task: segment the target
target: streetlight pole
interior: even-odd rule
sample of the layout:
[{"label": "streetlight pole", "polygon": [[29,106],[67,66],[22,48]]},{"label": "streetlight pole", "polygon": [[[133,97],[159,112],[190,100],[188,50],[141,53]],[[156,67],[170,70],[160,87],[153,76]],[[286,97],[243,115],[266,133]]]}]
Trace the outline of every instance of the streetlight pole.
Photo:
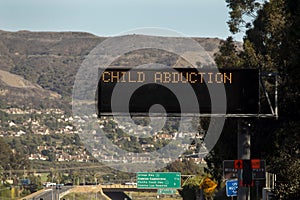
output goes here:
[{"label": "streetlight pole", "polygon": [[60,186],[58,186],[57,190],[56,188],[57,192],[57,200],[60,200]]},{"label": "streetlight pole", "polygon": [[116,183],[117,177],[116,179],[117,175],[114,175],[114,184],[116,184]]},{"label": "streetlight pole", "polygon": [[53,183],[54,181],[53,168],[50,168],[52,181],[51,185],[52,189],[51,194],[51,199],[54,200],[53,197],[53,192],[54,188]]},{"label": "streetlight pole", "polygon": [[51,198],[53,200],[53,185],[52,185]]},{"label": "streetlight pole", "polygon": [[9,180],[11,180],[12,174],[11,166],[9,162],[8,164],[9,168]]},{"label": "streetlight pole", "polygon": [[23,166],[23,179],[25,179],[25,166]]}]

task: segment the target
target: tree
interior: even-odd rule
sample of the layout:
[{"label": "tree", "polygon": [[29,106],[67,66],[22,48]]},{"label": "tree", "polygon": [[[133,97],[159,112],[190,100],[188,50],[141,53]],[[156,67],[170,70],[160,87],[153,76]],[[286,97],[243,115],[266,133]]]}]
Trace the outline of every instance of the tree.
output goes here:
[{"label": "tree", "polygon": [[165,171],[176,172],[180,172],[185,175],[202,175],[203,173],[203,169],[192,160],[190,160],[184,159],[183,161],[177,160],[171,163],[165,168],[167,170]]},{"label": "tree", "polygon": [[[253,28],[248,30],[245,40],[252,44],[253,50],[257,56],[261,58],[261,65],[262,69],[270,71],[278,71],[281,81],[279,90],[280,96],[279,102],[280,104],[280,116],[278,121],[269,125],[276,126],[276,130],[270,134],[275,134],[275,137],[268,137],[273,139],[272,146],[272,151],[267,152],[270,164],[270,170],[277,174],[277,187],[275,191],[278,198],[283,199],[299,199],[300,191],[299,182],[300,184],[299,173],[299,144],[300,140],[298,135],[300,126],[299,121],[300,112],[299,105],[300,84],[298,76],[300,75],[299,64],[300,51],[299,50],[300,46],[299,42],[300,34],[299,26],[300,18],[300,2],[291,0],[273,0],[264,4],[261,10],[259,10],[257,17],[253,24]],[[270,129],[267,127],[261,127],[261,130]],[[288,162],[292,164],[285,164]]]},{"label": "tree", "polygon": [[240,32],[243,27],[249,27],[252,25],[244,19],[246,18],[244,17],[253,18],[255,17],[255,12],[260,8],[261,4],[262,1],[256,0],[225,0],[230,10],[229,15],[230,15],[230,19],[227,23],[229,26],[229,28],[232,33],[236,33]]},{"label": "tree", "polygon": [[12,155],[12,151],[10,149],[8,144],[4,142],[2,138],[0,136],[0,167],[1,165],[4,169],[8,169],[7,168],[9,161],[9,160]]},{"label": "tree", "polygon": [[[220,48],[227,51],[221,51],[217,58],[217,63],[221,66],[227,64],[228,56],[235,60],[239,60],[235,67],[259,68],[265,71],[270,71],[277,72],[280,76],[279,99],[279,118],[277,121],[269,119],[254,121],[255,126],[253,130],[251,149],[252,153],[252,157],[261,158],[266,158],[269,171],[277,174],[277,183],[274,191],[278,199],[300,199],[300,182],[299,145],[300,141],[299,134],[300,125],[299,122],[300,110],[299,106],[300,88],[299,72],[300,54],[300,4],[299,0],[272,0],[268,1],[244,0],[226,0],[227,4],[230,9],[230,19],[228,23],[232,33],[236,33],[240,31],[242,27],[246,27],[246,34],[244,38],[243,51],[239,52],[232,50],[232,43],[229,38]],[[211,154],[211,163],[215,164],[217,160],[223,157],[216,154]],[[253,17],[253,24],[247,24],[245,16],[249,16]],[[219,145],[227,146],[221,140]],[[268,80],[269,85],[275,84]],[[220,147],[217,145],[213,152]]]},{"label": "tree", "polygon": [[242,66],[243,65],[243,61],[239,56],[237,48],[234,41],[232,37],[228,37],[226,40],[221,42],[221,45],[218,53],[216,53],[215,57],[215,61],[218,67],[223,68],[237,68]]},{"label": "tree", "polygon": [[180,194],[183,198],[183,200],[196,200],[198,196],[199,198],[200,196],[200,184],[203,178],[202,176],[196,176],[189,179],[183,184],[182,189],[180,192]]},{"label": "tree", "polygon": [[180,194],[183,198],[183,200],[195,200],[202,199],[201,196],[204,196],[206,200],[207,199],[212,199],[217,185],[212,179],[207,176],[201,176],[197,175],[188,179],[183,183],[182,190],[180,190]]},{"label": "tree", "polygon": [[26,156],[20,152],[13,152],[10,147],[6,142],[4,142],[3,138],[0,137],[0,167],[1,167],[6,171],[6,175],[4,171],[3,174],[3,179],[8,173],[8,171],[13,170],[22,170],[25,168],[29,168],[29,162]]},{"label": "tree", "polygon": [[30,179],[30,183],[35,185],[39,191],[39,189],[42,189],[42,184],[41,177],[40,176],[36,176],[32,174],[30,174],[28,178]]}]

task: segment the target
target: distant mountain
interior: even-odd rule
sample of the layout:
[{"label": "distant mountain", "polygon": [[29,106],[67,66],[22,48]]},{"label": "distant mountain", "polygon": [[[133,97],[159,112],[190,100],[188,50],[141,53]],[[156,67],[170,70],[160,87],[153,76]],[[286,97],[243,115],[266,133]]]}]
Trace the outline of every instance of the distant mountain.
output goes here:
[{"label": "distant mountain", "polygon": [[[10,32],[0,31],[0,61],[1,77],[0,87],[2,92],[0,92],[2,104],[8,104],[12,103],[18,106],[25,106],[41,107],[40,103],[44,104],[43,107],[51,107],[54,105],[66,104],[64,101],[70,97],[75,76],[78,69],[85,56],[98,44],[105,39],[86,33],[62,32],[63,33],[43,32],[30,32],[26,31]],[[23,79],[27,80],[26,85],[31,87],[18,87],[18,85],[8,84],[7,80],[14,79],[9,82],[25,83]],[[18,101],[23,102],[20,105]],[[68,99],[67,103],[71,102]],[[3,72],[9,72],[9,74],[5,73]],[[6,77],[8,74],[10,78]],[[8,101],[3,101],[5,99]]]},{"label": "distant mountain", "polygon": [[[93,48],[106,39],[105,37],[99,37],[88,33],[74,32],[32,32],[26,31],[12,32],[0,31],[0,97],[2,106],[13,104],[18,107],[25,106],[41,107],[58,106],[65,104],[70,105],[70,99],[75,76],[79,67],[85,58]],[[137,64],[152,62],[153,63],[157,62],[169,65],[182,64],[183,60],[179,61],[176,55],[168,55],[157,50],[141,50],[122,57],[112,64],[122,66],[133,66]],[[210,56],[213,56],[218,50],[221,40],[216,38],[192,38],[200,43]]]}]

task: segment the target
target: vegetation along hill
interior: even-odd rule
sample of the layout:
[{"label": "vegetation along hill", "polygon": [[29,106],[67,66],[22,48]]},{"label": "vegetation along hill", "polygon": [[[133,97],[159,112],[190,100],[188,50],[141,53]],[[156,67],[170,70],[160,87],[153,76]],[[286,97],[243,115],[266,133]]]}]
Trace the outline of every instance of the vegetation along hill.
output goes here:
[{"label": "vegetation along hill", "polygon": [[[72,32],[32,32],[26,31],[12,32],[0,31],[0,84],[2,104],[10,104],[14,103],[19,106],[34,106],[47,107],[55,105],[69,104],[74,80],[77,71],[83,61],[92,49],[106,38],[93,35],[88,33]],[[175,64],[177,57],[174,59],[158,52],[150,53],[146,51],[136,52],[132,55],[119,60],[113,64],[132,66],[136,64],[136,58],[139,58],[139,62],[158,62],[171,65]],[[212,56],[217,52],[221,40],[216,38],[193,38]],[[16,100],[22,96],[29,97],[21,104]],[[35,102],[42,97],[44,104],[40,101],[37,105]]]}]

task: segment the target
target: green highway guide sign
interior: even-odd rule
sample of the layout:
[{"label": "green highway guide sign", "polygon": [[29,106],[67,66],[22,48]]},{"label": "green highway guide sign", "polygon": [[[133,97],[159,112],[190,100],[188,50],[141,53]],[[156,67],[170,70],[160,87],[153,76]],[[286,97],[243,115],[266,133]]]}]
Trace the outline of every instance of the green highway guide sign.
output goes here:
[{"label": "green highway guide sign", "polygon": [[179,172],[138,172],[137,175],[137,188],[140,189],[151,189],[170,188],[174,189],[182,187],[181,186],[181,173]]},{"label": "green highway guide sign", "polygon": [[175,189],[168,188],[164,189],[158,189],[157,194],[165,194],[169,195],[176,194],[177,190]]}]

